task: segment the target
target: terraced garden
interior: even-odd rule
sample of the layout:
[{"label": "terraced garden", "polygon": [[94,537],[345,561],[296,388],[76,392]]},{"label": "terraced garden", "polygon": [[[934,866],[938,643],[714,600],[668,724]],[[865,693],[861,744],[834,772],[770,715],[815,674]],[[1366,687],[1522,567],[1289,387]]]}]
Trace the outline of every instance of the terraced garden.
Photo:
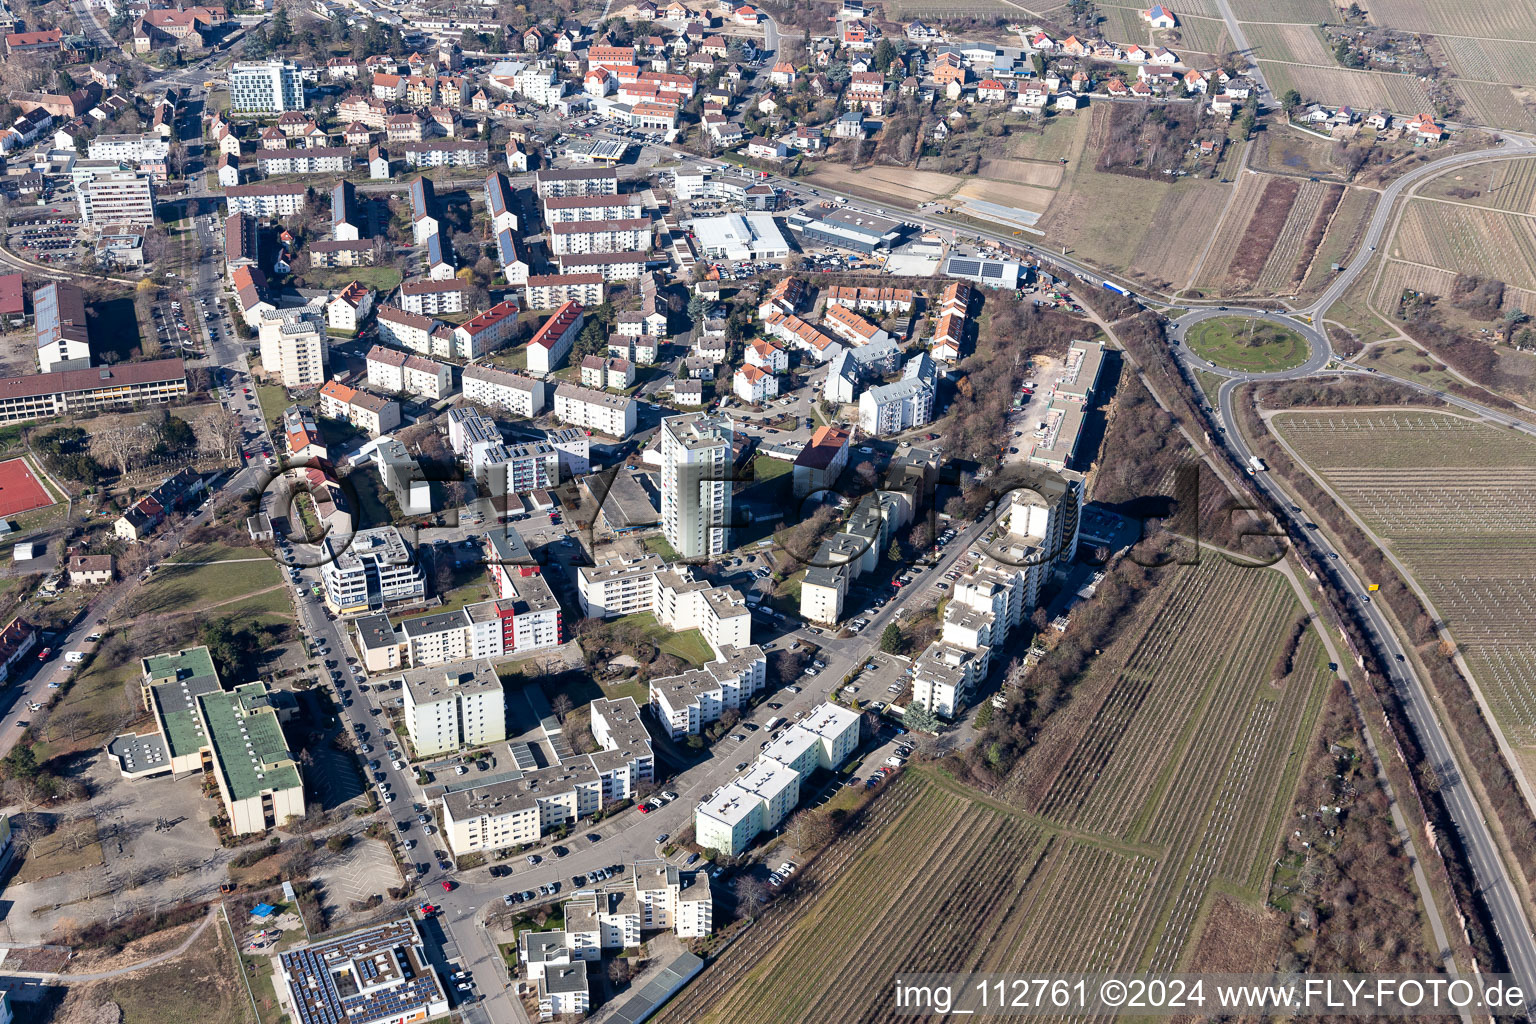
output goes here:
[{"label": "terraced garden", "polygon": [[779,902],[658,1016],[665,1022],[872,1022],[893,1019],[889,982],[900,971],[986,971],[1170,969],[1186,962],[1203,927],[1202,911],[1215,890],[1259,903],[1329,679],[1321,644],[1309,630],[1303,637],[1286,675],[1273,679],[1280,650],[1300,610],[1286,581],[1271,570],[1245,570],[1209,557],[1201,565],[1172,568],[1137,611],[1137,625],[1092,665],[1071,707],[1052,720],[1037,745],[1038,755],[989,799],[926,767],[912,768],[871,806],[871,819],[811,864],[800,883],[805,895]]},{"label": "terraced garden", "polygon": [[1273,419],[1281,436],[1406,566],[1445,620],[1507,739],[1517,747],[1536,748],[1536,611],[1536,594],[1529,585],[1536,576],[1536,522],[1528,513],[1536,504],[1536,441],[1501,428],[1444,413],[1390,410],[1286,412]]}]

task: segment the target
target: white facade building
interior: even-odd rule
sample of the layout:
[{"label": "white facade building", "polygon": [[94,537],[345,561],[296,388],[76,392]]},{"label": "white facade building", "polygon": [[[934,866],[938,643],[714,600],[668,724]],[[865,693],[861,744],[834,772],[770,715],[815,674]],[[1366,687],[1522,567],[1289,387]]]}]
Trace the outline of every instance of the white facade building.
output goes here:
[{"label": "white facade building", "polygon": [[730,550],[732,511],[733,424],[725,415],[687,414],[663,419],[661,429],[661,488],[663,533],[671,546],[682,559],[711,558]]}]

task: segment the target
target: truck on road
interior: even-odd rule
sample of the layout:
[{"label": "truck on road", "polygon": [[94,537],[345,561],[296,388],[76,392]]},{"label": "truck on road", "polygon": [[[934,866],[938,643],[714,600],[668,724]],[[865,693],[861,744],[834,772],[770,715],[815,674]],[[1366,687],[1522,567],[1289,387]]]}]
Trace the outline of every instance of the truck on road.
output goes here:
[{"label": "truck on road", "polygon": [[1250,456],[1248,460],[1248,471],[1250,475],[1260,472],[1266,471],[1267,467],[1262,459],[1257,456]]}]

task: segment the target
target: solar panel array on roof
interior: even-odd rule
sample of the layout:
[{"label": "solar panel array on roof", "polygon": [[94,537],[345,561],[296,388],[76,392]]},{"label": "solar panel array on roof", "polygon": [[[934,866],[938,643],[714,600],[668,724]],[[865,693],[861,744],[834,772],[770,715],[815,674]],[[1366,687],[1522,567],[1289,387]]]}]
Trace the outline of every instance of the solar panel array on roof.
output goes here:
[{"label": "solar panel array on roof", "polygon": [[529,744],[525,742],[518,742],[510,745],[511,752],[518,768],[525,771],[535,770],[538,766],[537,761]]},{"label": "solar panel array on roof", "polygon": [[980,273],[982,265],[979,260],[957,258],[951,258],[947,273],[972,276]]},{"label": "solar panel array on roof", "polygon": [[981,276],[985,279],[1001,279],[1003,272],[1003,267],[1001,263],[988,262],[981,265]]}]

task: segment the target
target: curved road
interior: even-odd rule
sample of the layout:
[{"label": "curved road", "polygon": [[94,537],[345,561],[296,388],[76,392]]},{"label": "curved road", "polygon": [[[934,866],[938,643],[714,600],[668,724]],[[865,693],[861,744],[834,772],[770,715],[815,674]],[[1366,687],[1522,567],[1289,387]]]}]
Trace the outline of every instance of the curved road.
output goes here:
[{"label": "curved road", "polygon": [[[1307,528],[1305,516],[1265,470],[1252,474],[1255,483],[1288,521],[1290,535],[1322,555],[1319,561],[1333,574],[1354,603],[1370,640],[1382,657],[1414,731],[1432,764],[1442,772],[1441,791],[1450,815],[1462,837],[1467,859],[1512,973],[1529,994],[1536,991],[1536,946],[1528,919],[1479,806],[1457,766],[1456,757],[1429,700],[1427,689],[1393,630],[1370,597],[1366,584],[1318,531]],[[1216,410],[1209,409],[1201,389],[1191,389],[1194,398],[1220,426],[1216,438],[1240,465],[1247,465],[1252,453],[1238,432],[1233,397],[1238,385],[1252,380],[1301,378],[1322,374],[1332,355],[1323,333],[1292,318],[1265,311],[1235,309],[1194,311],[1169,325],[1174,356],[1186,365],[1228,377],[1218,390]],[[1268,373],[1244,373],[1216,366],[1193,355],[1180,341],[1190,324],[1225,315],[1253,316],[1298,329],[1312,346],[1308,361],[1300,367]],[[1459,407],[1488,415],[1490,411],[1470,401],[1420,385],[1408,384],[1416,390],[1436,395]],[[1535,436],[1536,427],[1514,418],[1504,420]],[[1373,228],[1385,223],[1385,215],[1373,219]]]}]

